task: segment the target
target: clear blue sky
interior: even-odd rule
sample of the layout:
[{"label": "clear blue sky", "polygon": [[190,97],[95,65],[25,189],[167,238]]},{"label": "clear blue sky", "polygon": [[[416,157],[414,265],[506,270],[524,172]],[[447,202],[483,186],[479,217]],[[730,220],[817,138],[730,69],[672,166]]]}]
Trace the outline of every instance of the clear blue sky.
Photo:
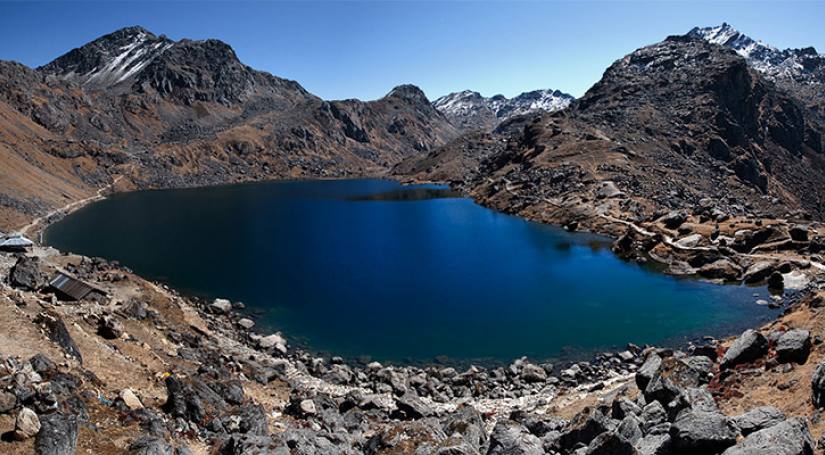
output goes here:
[{"label": "clear blue sky", "polygon": [[714,25],[727,21],[746,34],[781,48],[813,46],[825,53],[825,2],[646,2],[546,1],[522,2],[447,3],[421,2],[263,2],[180,2],[105,2],[17,3],[0,1],[0,59],[19,61],[30,66],[38,66],[97,37],[124,26],[138,25],[173,38],[218,38],[232,45],[244,64],[298,81],[308,90],[326,99],[352,98],[375,99],[402,82],[419,85],[431,99],[455,91],[469,88],[490,96],[499,92],[507,96],[538,88],[559,89],[579,96],[598,80],[609,64],[636,48],[661,40],[670,34],[683,34],[695,25]]}]

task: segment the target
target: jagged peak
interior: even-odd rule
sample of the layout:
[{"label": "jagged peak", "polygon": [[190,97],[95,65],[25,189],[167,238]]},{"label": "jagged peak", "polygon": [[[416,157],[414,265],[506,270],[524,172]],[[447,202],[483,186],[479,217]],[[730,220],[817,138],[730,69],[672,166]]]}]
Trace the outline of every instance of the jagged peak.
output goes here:
[{"label": "jagged peak", "polygon": [[412,102],[428,104],[430,103],[424,92],[418,86],[411,84],[403,84],[393,88],[384,98],[397,98]]}]

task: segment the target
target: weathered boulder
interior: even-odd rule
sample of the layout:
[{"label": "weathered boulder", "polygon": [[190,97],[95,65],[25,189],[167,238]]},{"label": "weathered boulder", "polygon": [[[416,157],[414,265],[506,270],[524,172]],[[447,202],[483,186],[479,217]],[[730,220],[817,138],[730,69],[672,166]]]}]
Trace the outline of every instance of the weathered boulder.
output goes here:
[{"label": "weathered boulder", "polygon": [[229,300],[225,299],[218,298],[213,301],[208,307],[209,311],[215,314],[221,315],[228,314],[232,309],[232,305]]},{"label": "weathered boulder", "polygon": [[784,290],[784,277],[781,272],[777,271],[773,271],[769,277],[767,283],[769,289],[774,290]]},{"label": "weathered boulder", "polygon": [[742,272],[739,266],[729,259],[725,258],[722,258],[700,267],[697,272],[700,276],[711,279],[718,279],[728,281],[733,281],[737,280]]},{"label": "weathered boulder", "polygon": [[9,276],[9,281],[12,286],[32,291],[37,291],[46,286],[48,282],[41,269],[40,259],[38,257],[20,256],[10,271]]},{"label": "weathered boulder", "polygon": [[42,312],[34,320],[35,323],[42,324],[45,329],[48,337],[62,348],[67,353],[78,359],[82,364],[82,356],[80,351],[74,341],[60,316],[56,313],[52,312]]},{"label": "weathered boulder", "polygon": [[620,434],[611,431],[603,433],[595,438],[589,445],[585,453],[587,455],[638,455],[638,452],[631,442],[626,439]]},{"label": "weathered boulder", "polygon": [[752,362],[767,354],[768,350],[768,341],[762,334],[755,330],[748,329],[734,341],[725,353],[720,363],[720,368],[731,368],[737,365]]},{"label": "weathered boulder", "polygon": [[687,213],[680,211],[672,211],[660,218],[658,221],[662,223],[666,228],[671,229],[676,229],[682,225],[686,221],[688,217]]},{"label": "weathered boulder", "polygon": [[528,363],[523,366],[521,372],[521,379],[529,383],[544,383],[547,379],[547,374],[545,370],[541,367],[533,364]]},{"label": "weathered boulder", "polygon": [[585,408],[572,419],[562,432],[558,441],[561,448],[568,450],[574,447],[578,444],[588,444],[597,436],[607,431],[614,430],[616,423],[597,410],[592,408]]},{"label": "weathered boulder", "polygon": [[419,421],[403,422],[396,424],[386,425],[367,442],[365,449],[366,454],[389,453],[437,453],[438,449],[447,439],[447,435],[429,419],[417,420]]},{"label": "weathered boulder", "polygon": [[663,405],[657,401],[653,401],[645,406],[642,413],[641,418],[644,423],[643,426],[645,432],[647,432],[654,426],[667,422],[668,415]]},{"label": "weathered boulder", "polygon": [[817,366],[812,376],[812,401],[814,406],[818,408],[825,408],[825,361]]},{"label": "weathered boulder", "polygon": [[674,454],[688,454],[718,453],[735,444],[738,431],[731,421],[724,415],[719,413],[690,410],[684,410],[674,421],[670,431],[673,444]]},{"label": "weathered boulder", "polygon": [[626,397],[619,397],[612,402],[611,409],[611,416],[615,419],[621,420],[630,415],[640,416],[643,410],[637,404]]},{"label": "weathered boulder", "polygon": [[53,413],[55,414],[44,415],[41,419],[42,427],[35,440],[35,453],[38,455],[72,455],[76,453],[78,433],[78,420],[77,416],[69,414]]},{"label": "weathered boulder", "polygon": [[763,406],[754,408],[743,414],[733,418],[733,422],[744,436],[763,429],[768,428],[785,420],[785,416],[783,412],[776,408],[771,406]]},{"label": "weathered boulder", "polygon": [[637,450],[639,451],[639,455],[670,455],[672,451],[672,446],[670,434],[664,433],[666,434],[650,434],[641,439],[636,445]]},{"label": "weathered boulder", "polygon": [[757,283],[765,280],[772,274],[775,269],[775,263],[767,261],[762,261],[754,264],[747,268],[742,277],[745,283]]},{"label": "weathered boulder", "polygon": [[281,353],[287,353],[287,342],[280,333],[276,333],[262,338],[258,342],[258,344],[261,349],[268,350],[273,349]]},{"label": "weathered boulder", "polygon": [[33,410],[26,407],[23,407],[18,413],[15,420],[14,438],[18,440],[24,440],[34,436],[41,430],[41,422],[37,415]]},{"label": "weathered boulder", "polygon": [[120,338],[124,332],[123,324],[113,316],[104,316],[98,320],[98,325],[97,332],[103,338],[111,340]]},{"label": "weathered boulder", "polygon": [[777,360],[781,363],[786,363],[795,362],[801,364],[806,362],[810,352],[812,343],[809,331],[801,329],[792,329],[782,334],[776,342],[776,346]]},{"label": "weathered boulder", "polygon": [[476,451],[481,451],[482,448],[486,448],[488,440],[484,422],[480,413],[474,407],[467,405],[462,405],[453,413],[444,418],[442,427],[445,434],[452,436],[459,435]]},{"label": "weathered boulder", "polygon": [[51,378],[55,374],[57,373],[57,366],[54,362],[44,355],[40,353],[38,353],[28,360],[35,372],[39,374],[45,379]]},{"label": "weathered boulder", "polygon": [[128,449],[128,455],[175,455],[175,449],[163,439],[155,436],[141,436],[131,443]]},{"label": "weathered boulder", "polygon": [[655,376],[661,365],[662,361],[661,357],[655,354],[650,354],[640,368],[636,371],[635,380],[637,387],[641,390],[645,390],[648,384],[653,378]]},{"label": "weathered boulder", "polygon": [[722,455],[759,455],[763,454],[778,455],[813,455],[815,446],[806,421],[801,418],[793,418],[755,432],[746,437],[742,442],[726,450]]},{"label": "weathered boulder", "polygon": [[799,242],[807,242],[809,239],[809,225],[792,225],[789,230],[789,234],[792,240]]},{"label": "weathered boulder", "polygon": [[432,409],[424,403],[421,399],[411,392],[408,392],[403,395],[395,399],[395,404],[397,408],[397,412],[393,415],[396,417],[403,420],[409,420],[418,419],[432,415],[433,413]]},{"label": "weathered boulder", "polygon": [[641,426],[643,422],[637,417],[633,415],[627,415],[619,424],[616,430],[618,434],[631,443],[634,444],[643,437]]},{"label": "weathered boulder", "polygon": [[501,420],[497,422],[490,435],[490,443],[487,455],[524,455],[533,454],[537,455],[544,454],[542,442],[539,438],[531,434],[525,427],[518,423],[511,420]]},{"label": "weathered boulder", "polygon": [[692,387],[697,387],[708,382],[712,376],[711,370],[713,363],[709,358],[701,356],[683,357],[678,358],[674,356],[663,360],[658,370],[644,390],[644,395],[647,401],[658,401],[665,405],[680,397],[685,389]]},{"label": "weathered boulder", "polygon": [[0,414],[5,414],[10,412],[16,407],[17,403],[17,399],[16,394],[4,391],[0,391]]},{"label": "weathered boulder", "polygon": [[120,400],[124,403],[126,407],[132,410],[142,409],[143,405],[140,400],[137,396],[132,389],[127,389],[120,390],[119,396]]}]

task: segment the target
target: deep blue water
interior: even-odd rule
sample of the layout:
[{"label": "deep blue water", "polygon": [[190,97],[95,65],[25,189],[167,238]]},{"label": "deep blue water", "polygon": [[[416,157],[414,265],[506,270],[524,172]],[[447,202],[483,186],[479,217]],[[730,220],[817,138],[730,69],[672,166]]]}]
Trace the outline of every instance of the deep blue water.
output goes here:
[{"label": "deep blue water", "polygon": [[382,180],[272,182],[191,189],[135,192],[117,195],[82,209],[47,229],[46,242],[65,251],[116,259],[144,276],[165,282],[179,290],[209,298],[221,297],[245,302],[262,327],[284,331],[288,338],[314,350],[351,357],[368,356],[374,359],[427,361],[441,355],[457,360],[507,360],[524,355],[539,359],[582,355],[627,344],[678,342],[706,334],[730,334],[771,317],[771,311],[754,303],[754,294],[767,295],[765,289],[715,285],[663,275],[613,256],[606,237],[569,232],[488,210],[467,199],[454,197],[444,187],[424,186],[408,187]]}]

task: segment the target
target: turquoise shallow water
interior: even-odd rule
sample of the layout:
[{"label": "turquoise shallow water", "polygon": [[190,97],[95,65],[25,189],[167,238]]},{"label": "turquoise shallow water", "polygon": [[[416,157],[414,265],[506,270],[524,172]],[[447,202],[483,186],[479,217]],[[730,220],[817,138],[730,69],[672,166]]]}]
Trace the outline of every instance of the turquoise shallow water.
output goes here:
[{"label": "turquoise shallow water", "polygon": [[770,318],[773,311],[754,303],[754,293],[767,296],[765,289],[716,285],[671,277],[620,260],[610,252],[608,238],[565,231],[491,211],[437,186],[404,187],[392,181],[376,180],[271,182],[193,189],[136,192],[118,195],[86,207],[47,229],[45,242],[63,250],[118,260],[146,277],[162,281],[182,291],[208,298],[222,297],[245,302],[262,327],[284,331],[290,340],[316,350],[349,357],[366,356],[380,360],[428,361],[440,355],[463,361],[507,360],[524,355],[537,359],[581,356],[631,343],[677,343],[706,334],[731,334]]}]

